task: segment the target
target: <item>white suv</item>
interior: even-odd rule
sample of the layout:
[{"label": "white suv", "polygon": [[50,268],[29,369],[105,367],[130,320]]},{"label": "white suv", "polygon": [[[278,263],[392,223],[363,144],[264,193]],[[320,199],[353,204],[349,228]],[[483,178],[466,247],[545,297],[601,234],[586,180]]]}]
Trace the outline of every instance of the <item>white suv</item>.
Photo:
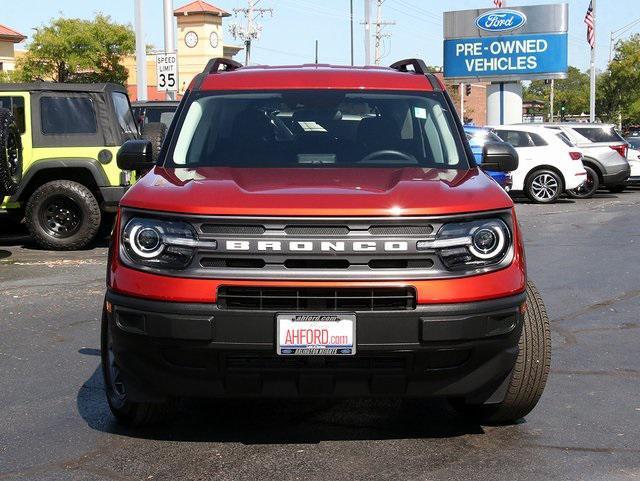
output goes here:
[{"label": "white suv", "polygon": [[578,188],[586,181],[587,175],[582,162],[582,153],[563,138],[561,133],[538,125],[504,125],[492,127],[502,140],[511,144],[515,147],[519,155],[519,164],[518,169],[512,172],[513,182],[512,192],[523,191],[534,203],[551,203],[556,201],[563,192]]}]

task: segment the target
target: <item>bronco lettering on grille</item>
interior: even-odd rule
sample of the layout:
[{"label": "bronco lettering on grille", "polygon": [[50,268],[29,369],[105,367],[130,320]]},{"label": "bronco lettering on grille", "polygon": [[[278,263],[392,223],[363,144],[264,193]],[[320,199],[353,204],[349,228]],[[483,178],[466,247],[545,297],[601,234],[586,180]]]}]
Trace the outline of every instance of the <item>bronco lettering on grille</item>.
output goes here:
[{"label": "bronco lettering on grille", "polygon": [[305,240],[279,241],[225,240],[224,247],[225,251],[248,252],[362,252],[405,252],[409,251],[409,244],[405,241],[315,241]]}]

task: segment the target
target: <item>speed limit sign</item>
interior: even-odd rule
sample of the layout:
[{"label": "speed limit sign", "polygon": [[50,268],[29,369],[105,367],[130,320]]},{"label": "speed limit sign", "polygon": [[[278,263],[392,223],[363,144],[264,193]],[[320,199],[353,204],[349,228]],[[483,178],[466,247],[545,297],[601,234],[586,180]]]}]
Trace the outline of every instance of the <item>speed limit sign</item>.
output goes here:
[{"label": "speed limit sign", "polygon": [[169,91],[178,92],[178,76],[177,53],[160,53],[156,55],[156,83],[158,91]]}]

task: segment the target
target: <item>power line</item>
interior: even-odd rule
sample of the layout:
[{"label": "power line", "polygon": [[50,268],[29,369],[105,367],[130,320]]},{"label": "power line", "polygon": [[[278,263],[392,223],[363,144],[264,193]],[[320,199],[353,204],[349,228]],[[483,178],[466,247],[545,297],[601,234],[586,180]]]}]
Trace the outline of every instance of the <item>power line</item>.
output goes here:
[{"label": "power line", "polygon": [[435,20],[436,20],[438,25],[442,25],[442,17],[435,14],[429,11],[415,6],[408,2],[404,0],[394,0],[398,3],[408,9],[425,16],[430,17]]},{"label": "power line", "polygon": [[248,8],[233,8],[236,17],[240,14],[244,16],[246,20],[245,26],[235,23],[230,26],[230,31],[233,37],[237,39],[241,39],[245,45],[245,65],[249,65],[250,60],[251,46],[252,40],[257,40],[260,36],[262,29],[262,25],[255,23],[257,17],[263,17],[268,13],[271,17],[273,14],[273,8],[255,8],[261,0],[248,0]]}]

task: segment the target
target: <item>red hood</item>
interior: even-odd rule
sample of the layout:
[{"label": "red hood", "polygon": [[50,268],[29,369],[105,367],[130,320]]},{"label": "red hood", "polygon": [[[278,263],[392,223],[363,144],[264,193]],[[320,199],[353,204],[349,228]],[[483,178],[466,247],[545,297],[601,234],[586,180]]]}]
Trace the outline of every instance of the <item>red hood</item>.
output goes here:
[{"label": "red hood", "polygon": [[513,206],[511,199],[497,184],[477,168],[465,171],[413,168],[291,168],[228,168],[168,169],[156,167],[129,190],[121,202],[123,206],[160,211],[194,214],[223,215],[304,216],[372,216],[441,215],[509,208]]}]

